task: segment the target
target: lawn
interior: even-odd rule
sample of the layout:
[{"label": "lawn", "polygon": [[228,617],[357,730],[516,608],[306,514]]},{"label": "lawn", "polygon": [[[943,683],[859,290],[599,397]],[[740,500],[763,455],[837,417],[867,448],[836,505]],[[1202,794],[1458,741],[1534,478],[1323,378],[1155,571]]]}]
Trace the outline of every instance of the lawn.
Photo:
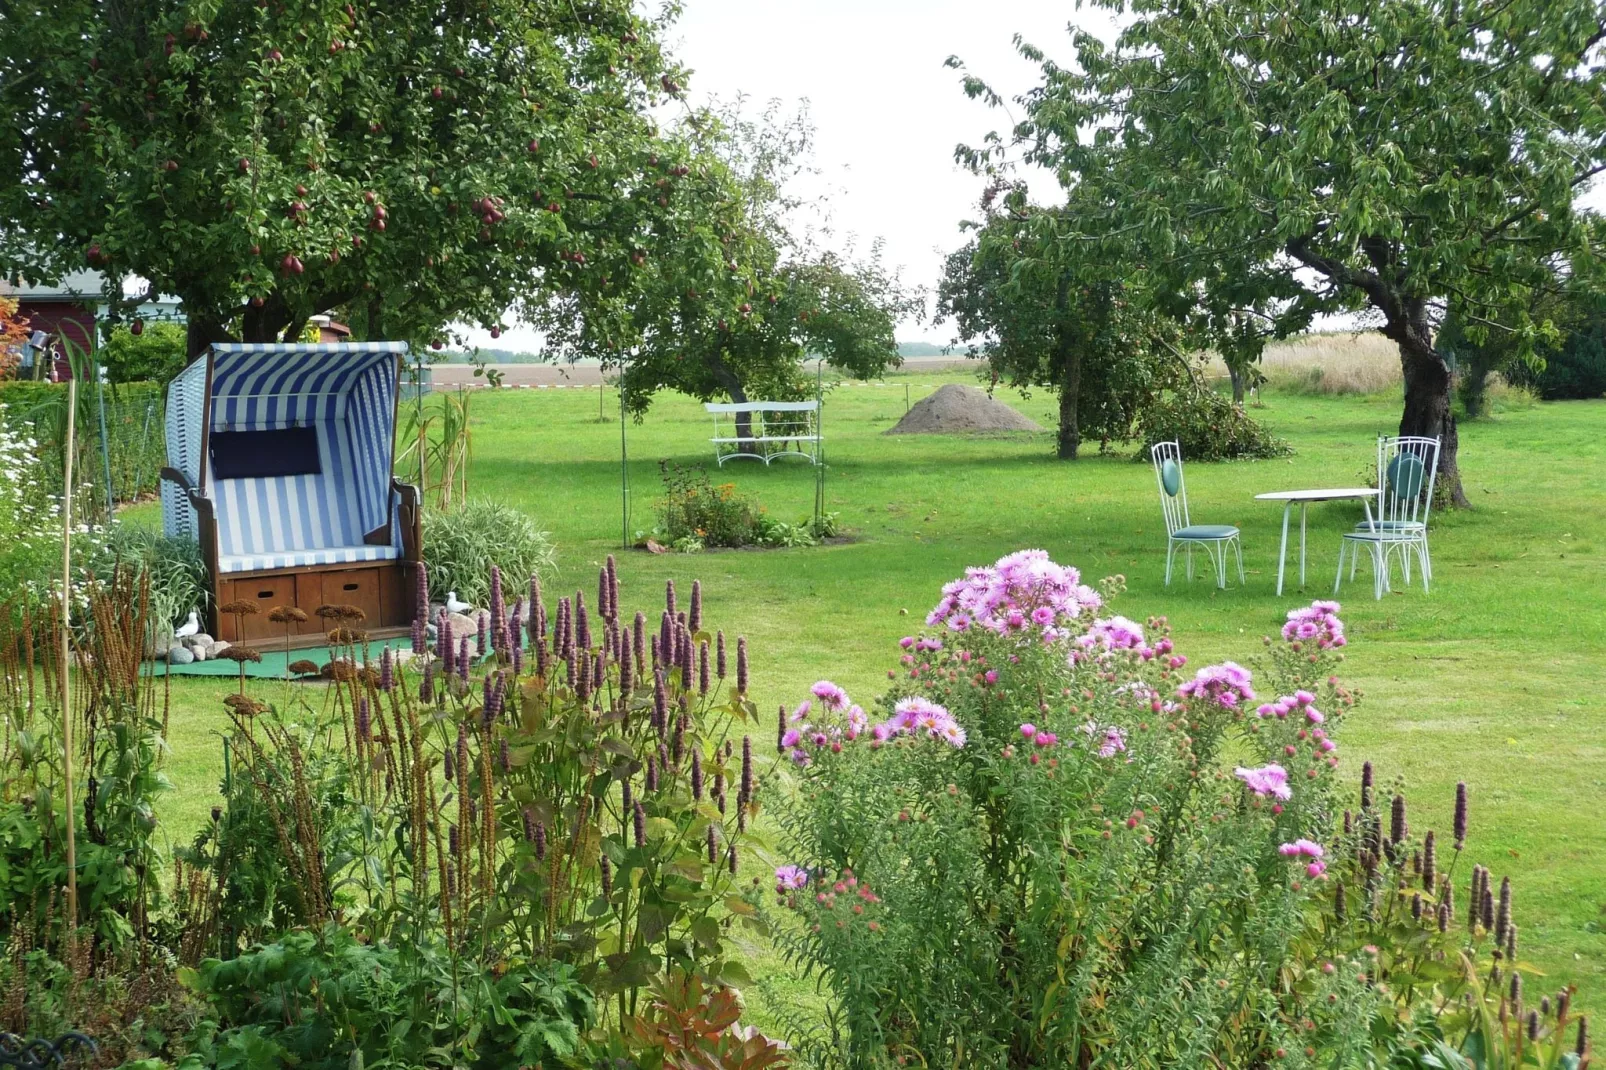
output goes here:
[{"label": "lawn", "polygon": [[[1163,587],[1164,533],[1152,471],[1125,451],[1064,463],[1053,460],[1049,434],[975,440],[881,435],[916,400],[944,381],[972,381],[956,371],[891,377],[883,384],[844,384],[826,399],[827,507],[840,513],[852,540],[820,548],[688,555],[623,554],[624,606],[655,608],[665,580],[703,579],[709,622],[749,638],[759,707],[797,700],[812,681],[829,676],[860,697],[873,695],[896,657],[896,639],[917,627],[944,581],[1018,547],[1041,546],[1091,579],[1123,573],[1129,586],[1114,608],[1135,619],[1164,613],[1193,664],[1252,656],[1290,608],[1331,593],[1339,535],[1360,516],[1355,502],[1311,508],[1309,585],[1274,596],[1279,507],[1251,500],[1268,489],[1354,485],[1371,465],[1374,438],[1397,425],[1398,396],[1347,398],[1270,394],[1255,414],[1296,447],[1293,458],[1187,467],[1188,488],[1196,522],[1238,524],[1244,533],[1248,588],[1216,591],[1206,579]],[[1473,510],[1433,516],[1433,593],[1414,587],[1374,601],[1365,575],[1340,593],[1350,637],[1346,675],[1367,697],[1340,737],[1350,774],[1370,758],[1384,786],[1401,777],[1410,790],[1412,827],[1447,829],[1456,780],[1468,782],[1472,798],[1471,858],[1514,878],[1523,957],[1546,975],[1540,990],[1577,982],[1586,1007],[1606,1007],[1606,717],[1599,698],[1606,673],[1606,519],[1600,474],[1606,461],[1606,402],[1541,405],[1462,426],[1462,463]],[[614,419],[600,422],[598,389],[485,391],[474,395],[472,494],[500,497],[533,513],[554,534],[560,570],[548,588],[594,591],[596,568],[620,542],[619,426],[614,395],[603,398]],[[187,680],[173,684],[171,774],[179,792],[167,826],[178,837],[197,827],[214,800],[224,682]],[[708,463],[710,426],[699,404],[666,395],[641,424],[628,424],[633,531],[652,527],[659,458]],[[786,520],[807,516],[815,490],[811,468],[735,462],[720,474]],[[1052,426],[1050,396],[1000,393],[1046,427]],[[132,511],[141,520],[155,519],[148,504]]]}]

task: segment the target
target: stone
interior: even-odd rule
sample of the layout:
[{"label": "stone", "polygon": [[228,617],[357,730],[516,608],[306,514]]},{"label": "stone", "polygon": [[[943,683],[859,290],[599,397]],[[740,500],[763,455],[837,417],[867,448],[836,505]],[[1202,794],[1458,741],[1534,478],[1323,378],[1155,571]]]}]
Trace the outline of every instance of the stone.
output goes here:
[{"label": "stone", "polygon": [[189,649],[181,645],[175,644],[168,651],[167,659],[170,664],[180,665],[189,664],[195,661],[195,656]]},{"label": "stone", "polygon": [[430,623],[425,625],[425,636],[428,641],[432,642],[438,637],[438,629],[435,624]]},{"label": "stone", "polygon": [[207,655],[209,659],[215,659],[221,656],[222,653],[230,648],[232,644],[228,641],[218,640],[211,645],[207,650]]},{"label": "stone", "polygon": [[453,636],[458,640],[465,636],[472,638],[477,634],[478,626],[478,616],[485,616],[488,624],[489,616],[488,610],[477,610],[475,616],[457,613],[449,614],[447,618],[451,626]]},{"label": "stone", "polygon": [[203,648],[211,646],[216,640],[208,634],[203,632],[200,632],[184,638],[182,641],[184,645],[192,649],[199,647]]},{"label": "stone", "polygon": [[209,659],[209,646],[204,644],[195,644],[187,647],[195,662],[203,662]]},{"label": "stone", "polygon": [[172,625],[158,625],[152,627],[146,635],[144,656],[148,660],[160,661],[165,660],[168,649],[175,644]]}]

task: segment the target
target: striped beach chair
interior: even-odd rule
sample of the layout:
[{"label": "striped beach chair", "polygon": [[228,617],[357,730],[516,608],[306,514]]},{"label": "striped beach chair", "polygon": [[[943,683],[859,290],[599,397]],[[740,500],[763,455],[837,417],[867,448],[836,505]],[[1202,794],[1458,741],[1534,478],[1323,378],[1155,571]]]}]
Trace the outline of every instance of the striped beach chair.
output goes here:
[{"label": "striped beach chair", "polygon": [[[168,466],[163,471],[164,528],[168,535],[196,539],[213,576],[214,606],[245,597],[260,603],[265,614],[240,621],[210,615],[212,634],[231,640],[283,635],[282,625],[269,625],[264,616],[272,605],[299,606],[311,619],[300,628],[316,643],[325,625],[313,615],[318,604],[349,604],[362,608],[370,635],[409,627],[414,611],[407,597],[411,567],[419,560],[421,545],[418,491],[392,478],[399,373],[405,342],[293,344],[218,344],[189,366],[170,384],[166,420]],[[242,623],[246,634],[229,634]]]}]

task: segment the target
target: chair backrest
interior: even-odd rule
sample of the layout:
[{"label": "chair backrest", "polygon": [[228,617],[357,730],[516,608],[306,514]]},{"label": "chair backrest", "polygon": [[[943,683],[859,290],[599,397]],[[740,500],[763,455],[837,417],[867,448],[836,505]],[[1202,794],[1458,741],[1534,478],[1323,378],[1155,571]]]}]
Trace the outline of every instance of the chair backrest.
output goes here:
[{"label": "chair backrest", "polygon": [[1379,489],[1377,520],[1389,524],[1416,523],[1426,525],[1431,504],[1440,448],[1439,438],[1412,436],[1380,437],[1378,444],[1377,477]]},{"label": "chair backrest", "polygon": [[1157,480],[1168,536],[1190,525],[1182,465],[1180,446],[1175,440],[1155,444],[1151,449],[1151,456]]}]

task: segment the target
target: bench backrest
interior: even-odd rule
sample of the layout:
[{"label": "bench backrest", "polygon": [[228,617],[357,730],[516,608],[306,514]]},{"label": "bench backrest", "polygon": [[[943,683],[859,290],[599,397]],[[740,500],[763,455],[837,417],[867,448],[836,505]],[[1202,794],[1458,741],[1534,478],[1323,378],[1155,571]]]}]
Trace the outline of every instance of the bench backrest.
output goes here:
[{"label": "bench backrest", "polygon": [[776,412],[812,412],[818,409],[818,401],[790,402],[761,402],[729,403],[705,403],[705,410],[712,414],[729,413]]}]

